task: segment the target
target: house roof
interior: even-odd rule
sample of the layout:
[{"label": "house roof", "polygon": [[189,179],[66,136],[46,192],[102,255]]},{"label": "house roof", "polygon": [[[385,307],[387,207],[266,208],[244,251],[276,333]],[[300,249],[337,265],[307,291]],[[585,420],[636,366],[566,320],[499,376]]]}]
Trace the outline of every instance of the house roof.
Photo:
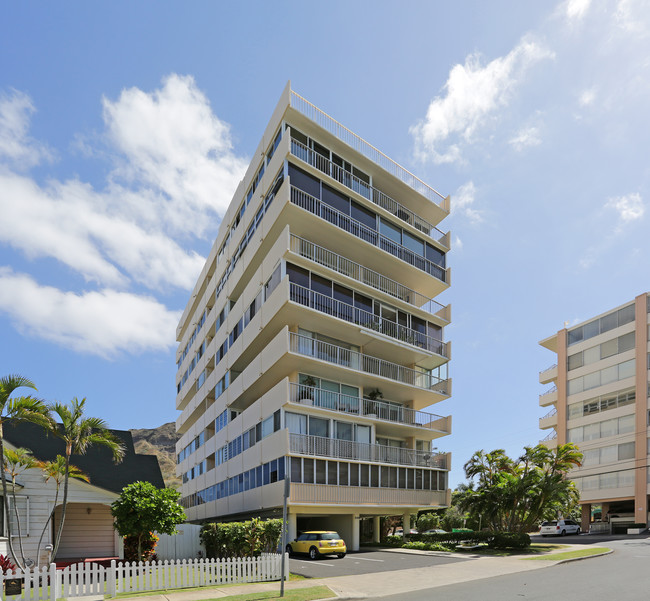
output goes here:
[{"label": "house roof", "polygon": [[[91,446],[84,455],[71,455],[71,463],[84,472],[90,479],[90,484],[119,494],[126,485],[139,480],[147,481],[160,488],[165,487],[157,456],[140,454],[135,452],[132,436],[129,431],[117,430],[109,430],[124,443],[125,451],[124,459],[118,464],[114,463],[110,449],[102,446]],[[29,449],[35,457],[43,461],[55,460],[57,454],[65,455],[65,446],[61,439],[45,432],[42,427],[29,423],[18,423],[4,422],[4,440],[16,447],[23,447]]]}]

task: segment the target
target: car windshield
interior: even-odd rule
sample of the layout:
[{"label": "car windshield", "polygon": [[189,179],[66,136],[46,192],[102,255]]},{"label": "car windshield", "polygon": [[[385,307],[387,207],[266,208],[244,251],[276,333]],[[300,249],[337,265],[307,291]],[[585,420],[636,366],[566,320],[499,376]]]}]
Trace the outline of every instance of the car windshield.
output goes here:
[{"label": "car windshield", "polygon": [[547,522],[543,522],[542,526],[555,526],[557,525],[557,521],[545,521]]},{"label": "car windshield", "polygon": [[320,539],[323,540],[338,540],[341,538],[339,534],[335,532],[331,532],[329,533],[324,533],[320,535]]}]

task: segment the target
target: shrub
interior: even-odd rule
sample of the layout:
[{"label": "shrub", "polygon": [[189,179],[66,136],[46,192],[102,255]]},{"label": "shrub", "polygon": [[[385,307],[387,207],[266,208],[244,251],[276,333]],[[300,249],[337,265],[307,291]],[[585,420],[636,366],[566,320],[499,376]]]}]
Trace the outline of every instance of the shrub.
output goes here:
[{"label": "shrub", "polygon": [[200,533],[200,539],[206,549],[206,555],[210,558],[243,557],[255,557],[265,552],[273,552],[277,550],[282,528],[282,520],[276,519],[263,521],[256,518],[245,522],[209,523],[202,526]]},{"label": "shrub", "polygon": [[489,547],[497,549],[505,549],[509,548],[516,549],[521,549],[529,547],[531,544],[530,536],[526,533],[496,532],[488,543]]},{"label": "shrub", "polygon": [[11,560],[8,556],[2,555],[0,553],[0,569],[4,575],[5,574],[10,571],[16,570],[16,566]]},{"label": "shrub", "polygon": [[[155,548],[160,537],[151,532],[150,532],[143,535],[141,543],[142,549],[142,561],[155,561],[156,559]],[[138,535],[128,535],[123,537],[124,543],[124,560],[130,562],[138,562]]]},{"label": "shrub", "polygon": [[[460,532],[455,532],[424,534],[414,534],[410,535],[410,544],[417,543],[440,545],[444,547],[454,547],[460,544],[474,545],[475,544],[486,544],[491,547],[503,549],[508,548],[525,548],[531,545],[530,537],[526,534],[482,531],[464,531]],[[419,548],[417,547],[409,547],[401,537],[388,537],[384,542],[391,546],[403,546],[407,548]]]},{"label": "shrub", "polygon": [[449,551],[450,548],[440,543],[430,543],[419,541],[414,542],[409,542],[404,544],[403,548],[420,550],[433,551]]}]

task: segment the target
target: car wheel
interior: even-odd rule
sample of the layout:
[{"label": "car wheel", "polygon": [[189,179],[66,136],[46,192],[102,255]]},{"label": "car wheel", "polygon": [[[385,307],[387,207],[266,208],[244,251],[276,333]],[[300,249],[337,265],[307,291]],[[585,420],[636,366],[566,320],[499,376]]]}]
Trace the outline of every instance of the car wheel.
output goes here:
[{"label": "car wheel", "polygon": [[341,559],[345,557],[346,553],[338,553],[337,555],[339,559]]},{"label": "car wheel", "polygon": [[547,537],[547,535],[545,534],[540,535],[543,537]]},{"label": "car wheel", "polygon": [[576,531],[576,535],[579,535],[581,532],[581,530],[579,526]]},{"label": "car wheel", "polygon": [[561,532],[560,536],[565,536],[566,534],[566,530],[563,529]]},{"label": "car wheel", "polygon": [[310,559],[314,560],[318,559],[320,555],[317,548],[312,546],[309,550],[309,555]]},{"label": "car wheel", "polygon": [[286,548],[286,554],[287,552],[290,556],[294,553],[293,552],[291,545],[287,545]]}]

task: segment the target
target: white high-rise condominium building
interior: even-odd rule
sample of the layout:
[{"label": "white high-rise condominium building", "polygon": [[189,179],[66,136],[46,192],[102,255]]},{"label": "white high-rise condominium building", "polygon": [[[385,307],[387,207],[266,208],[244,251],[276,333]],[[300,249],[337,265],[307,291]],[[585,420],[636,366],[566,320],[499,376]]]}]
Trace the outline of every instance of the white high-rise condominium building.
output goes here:
[{"label": "white high-rise condominium building", "polygon": [[450,235],[435,227],[449,212],[449,200],[291,90],[288,83],[225,215],[215,242],[177,328],[177,389],[178,471],[183,477],[182,498],[191,522],[280,516],[286,475],[291,480],[288,504],[290,538],[300,529],[338,529],[353,551],[362,537],[379,537],[379,515],[403,515],[407,517],[423,508],[445,507],[450,502],[447,478],[451,456],[436,451],[434,440],[450,433],[451,419],[422,410],[451,396],[451,384],[446,371],[451,345],[444,341],[444,327],[450,322],[450,308],[433,299],[451,284],[446,261]]},{"label": "white high-rise condominium building", "polygon": [[624,530],[634,524],[646,526],[648,522],[648,495],[650,491],[650,437],[648,408],[650,355],[649,327],[650,298],[646,292],[624,304],[569,328],[565,328],[539,343],[557,355],[557,362],[540,372],[539,379],[542,384],[553,383],[539,398],[540,405],[552,407],[540,421],[540,427],[551,431],[542,442],[552,447],[569,442],[577,444],[583,454],[582,466],[570,472],[570,477],[580,490],[582,511],[582,529],[594,531]]}]

